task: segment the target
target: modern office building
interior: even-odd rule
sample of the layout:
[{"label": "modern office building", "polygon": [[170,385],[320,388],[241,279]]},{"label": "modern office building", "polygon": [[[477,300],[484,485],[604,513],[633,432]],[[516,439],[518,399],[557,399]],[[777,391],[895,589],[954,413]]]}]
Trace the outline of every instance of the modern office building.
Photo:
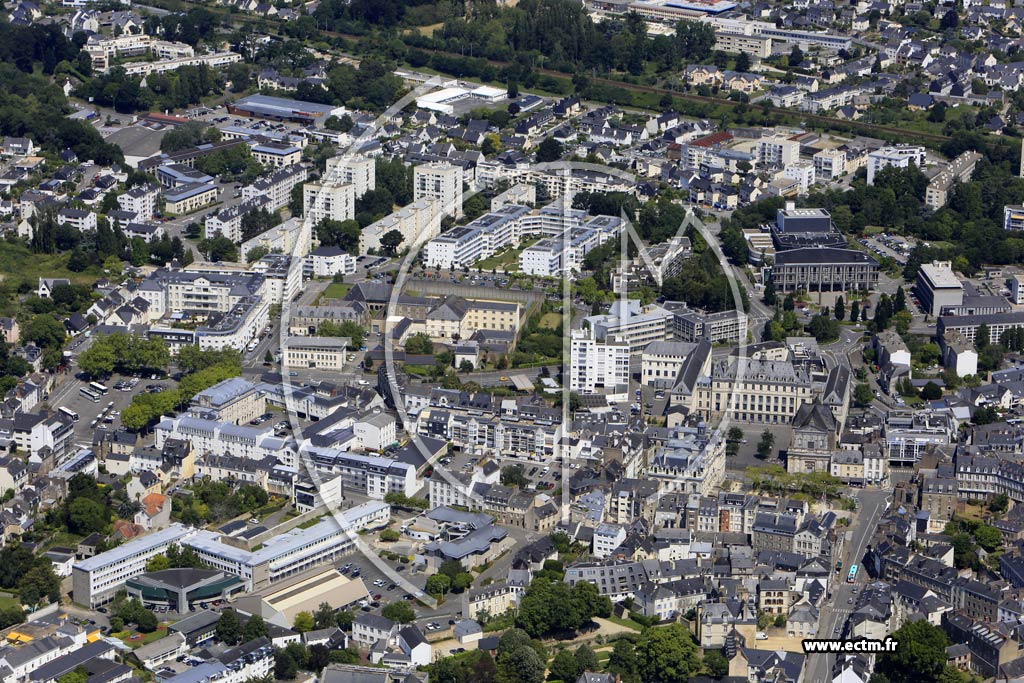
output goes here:
[{"label": "modern office building", "polygon": [[247,590],[252,591],[263,589],[279,581],[333,561],[355,548],[353,539],[359,530],[378,526],[390,520],[390,505],[377,501],[370,501],[341,512],[342,524],[333,516],[324,517],[316,524],[305,529],[297,528],[265,540],[257,550],[247,550],[224,541],[221,535],[204,529],[185,539],[184,544],[194,550],[203,562],[211,567],[238,577],[244,582]]},{"label": "modern office building", "polygon": [[152,557],[165,552],[170,545],[181,543],[195,533],[195,529],[178,524],[173,524],[167,528],[129,541],[112,549],[76,563],[72,569],[72,589],[75,602],[91,608],[113,600],[116,593],[123,588],[127,580],[145,572],[147,563]]},{"label": "modern office building", "polygon": [[932,263],[922,264],[919,268],[915,289],[922,308],[925,313],[934,316],[941,316],[948,308],[958,308],[964,304],[964,286],[952,271],[952,264],[948,261],[933,261]]},{"label": "modern office building", "polygon": [[874,258],[862,251],[829,247],[807,247],[777,252],[772,270],[772,281],[777,291],[786,292],[803,291],[870,291],[877,285],[879,274],[879,264]]}]

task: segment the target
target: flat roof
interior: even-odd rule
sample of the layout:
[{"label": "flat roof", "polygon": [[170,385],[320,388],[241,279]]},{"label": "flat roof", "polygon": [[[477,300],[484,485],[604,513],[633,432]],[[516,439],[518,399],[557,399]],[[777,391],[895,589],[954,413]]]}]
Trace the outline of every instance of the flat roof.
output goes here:
[{"label": "flat roof", "polygon": [[129,558],[134,555],[151,550],[162,545],[168,545],[185,538],[195,530],[179,523],[175,523],[165,529],[134,539],[112,549],[81,561],[75,564],[73,568],[85,571],[92,571]]},{"label": "flat roof", "polygon": [[242,98],[230,106],[242,108],[252,108],[267,112],[272,112],[276,110],[282,113],[311,113],[328,114],[334,111],[337,107],[330,105],[321,104],[292,99],[257,94]]},{"label": "flat roof", "polygon": [[948,288],[963,289],[963,285],[960,280],[956,277],[951,268],[946,266],[939,266],[930,264],[923,264],[919,267],[919,271],[925,276],[933,288]]}]

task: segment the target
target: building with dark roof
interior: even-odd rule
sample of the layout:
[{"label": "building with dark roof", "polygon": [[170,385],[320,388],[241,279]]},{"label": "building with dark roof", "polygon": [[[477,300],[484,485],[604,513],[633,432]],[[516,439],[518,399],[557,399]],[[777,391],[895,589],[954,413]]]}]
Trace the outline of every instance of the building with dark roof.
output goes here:
[{"label": "building with dark roof", "polygon": [[246,585],[237,577],[218,570],[205,569],[176,568],[153,572],[148,572],[132,578],[125,583],[128,596],[137,598],[146,606],[165,606],[176,612],[186,612],[198,604],[204,605],[210,602],[229,599],[232,595],[244,591]]},{"label": "building with dark roof", "polygon": [[872,256],[857,250],[828,247],[804,247],[777,253],[772,271],[772,281],[777,291],[790,292],[801,290],[831,292],[854,291],[869,291],[877,285],[880,265]]}]

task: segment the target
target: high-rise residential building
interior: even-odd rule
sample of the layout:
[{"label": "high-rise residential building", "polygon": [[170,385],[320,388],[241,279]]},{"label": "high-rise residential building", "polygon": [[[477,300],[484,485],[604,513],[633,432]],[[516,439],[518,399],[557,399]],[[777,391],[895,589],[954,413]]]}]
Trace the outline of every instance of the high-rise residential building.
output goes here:
[{"label": "high-rise residential building", "polygon": [[462,191],[463,173],[461,167],[445,164],[432,164],[414,166],[414,199],[432,198],[441,201],[441,213],[458,219],[462,217]]}]

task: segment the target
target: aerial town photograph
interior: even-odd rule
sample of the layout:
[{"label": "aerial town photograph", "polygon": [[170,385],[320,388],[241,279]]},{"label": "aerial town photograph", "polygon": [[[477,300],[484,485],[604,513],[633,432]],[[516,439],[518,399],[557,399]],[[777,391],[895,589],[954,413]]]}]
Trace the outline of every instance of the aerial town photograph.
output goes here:
[{"label": "aerial town photograph", "polygon": [[1024,0],[0,0],[0,683],[1024,683]]}]

